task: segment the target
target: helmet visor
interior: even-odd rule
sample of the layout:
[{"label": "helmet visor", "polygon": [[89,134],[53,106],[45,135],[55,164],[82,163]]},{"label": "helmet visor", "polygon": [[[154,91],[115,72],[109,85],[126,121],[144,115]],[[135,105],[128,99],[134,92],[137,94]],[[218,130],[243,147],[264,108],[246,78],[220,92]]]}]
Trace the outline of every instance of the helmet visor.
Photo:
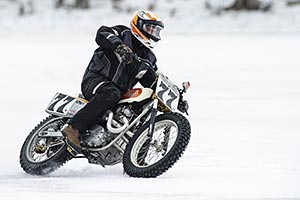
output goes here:
[{"label": "helmet visor", "polygon": [[158,40],[162,39],[160,37],[160,32],[163,28],[161,26],[150,24],[144,24],[143,26],[143,30],[147,33],[154,37]]}]

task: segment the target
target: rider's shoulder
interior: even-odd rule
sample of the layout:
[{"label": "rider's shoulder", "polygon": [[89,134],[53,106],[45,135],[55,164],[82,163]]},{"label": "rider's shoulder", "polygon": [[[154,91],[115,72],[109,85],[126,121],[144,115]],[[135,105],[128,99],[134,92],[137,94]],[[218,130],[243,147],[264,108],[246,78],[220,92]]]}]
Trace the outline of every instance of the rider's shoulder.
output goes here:
[{"label": "rider's shoulder", "polygon": [[129,27],[128,27],[124,25],[116,25],[110,28],[114,29],[113,30],[117,31],[119,35],[127,34],[131,32]]}]

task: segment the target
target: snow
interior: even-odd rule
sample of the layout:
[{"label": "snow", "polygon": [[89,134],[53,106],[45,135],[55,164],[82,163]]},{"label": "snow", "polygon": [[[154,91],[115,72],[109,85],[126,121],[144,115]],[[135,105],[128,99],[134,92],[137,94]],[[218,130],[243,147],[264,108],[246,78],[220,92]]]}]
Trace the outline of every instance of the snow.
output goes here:
[{"label": "snow", "polygon": [[[192,128],[192,135],[190,143],[182,158],[166,173],[155,179],[143,179],[131,178],[124,174],[121,164],[104,168],[100,166],[88,164],[85,159],[74,159],[52,174],[43,177],[31,176],[24,173],[19,164],[18,158],[20,149],[25,138],[38,122],[47,116],[44,110],[56,92],[79,92],[81,78],[95,48],[94,35],[100,23],[111,24],[128,21],[130,17],[126,14],[115,14],[119,17],[98,22],[89,19],[93,16],[98,17],[105,14],[97,14],[93,11],[81,20],[82,13],[74,13],[66,19],[59,20],[61,16],[68,16],[63,10],[57,16],[52,12],[40,13],[20,19],[14,17],[0,18],[0,50],[1,120],[0,158],[2,158],[0,172],[0,199],[31,199],[36,197],[46,199],[86,199],[90,198],[109,199],[143,199],[148,200],[173,199],[177,200],[186,199],[296,199],[300,198],[300,135],[300,104],[300,58],[298,54],[300,47],[299,24],[294,24],[300,19],[294,14],[300,9],[296,7],[289,10],[277,10],[269,15],[253,13],[241,14],[230,13],[221,18],[214,17],[191,30],[182,31],[176,28],[174,19],[163,35],[163,40],[154,50],[157,56],[160,69],[179,85],[184,81],[191,81],[191,86],[186,96],[190,106],[189,118]],[[253,17],[259,19],[258,25],[251,23],[242,27],[235,24],[233,15],[238,16],[238,21],[244,22]],[[215,25],[220,23],[220,29],[210,27],[209,22]],[[263,18],[267,16],[270,20],[269,25]],[[290,28],[289,23],[295,25]],[[283,17],[282,13],[289,14]]]},{"label": "snow", "polygon": [[[161,0],[156,2],[157,4],[155,12],[164,20],[167,28],[164,32],[173,33],[232,33],[245,33],[300,33],[300,6],[286,6],[286,0],[260,0],[264,2],[273,2],[274,6],[270,12],[237,12],[231,11],[218,16],[213,15],[205,8],[204,3],[206,1],[210,2],[214,7],[225,7],[231,4],[233,0]],[[139,1],[125,0],[121,1],[121,10],[113,10],[111,1],[91,1],[93,8],[88,11],[86,10],[58,9],[54,9],[53,0],[45,0],[41,1],[33,0],[35,7],[35,14],[22,17],[18,17],[18,4],[9,4],[4,2],[0,2],[0,34],[9,35],[12,31],[21,34],[26,34],[38,33],[42,35],[51,32],[51,34],[60,32],[62,27],[66,31],[73,33],[89,32],[93,34],[96,26],[103,24],[109,25],[118,23],[129,25],[129,22],[136,10],[148,8],[150,3],[156,0],[147,0]]]}]

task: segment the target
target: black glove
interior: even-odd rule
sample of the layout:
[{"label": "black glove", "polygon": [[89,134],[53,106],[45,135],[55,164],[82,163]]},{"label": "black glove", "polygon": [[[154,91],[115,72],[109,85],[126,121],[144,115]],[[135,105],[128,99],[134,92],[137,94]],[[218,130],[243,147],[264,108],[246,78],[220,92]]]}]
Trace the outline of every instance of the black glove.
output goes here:
[{"label": "black glove", "polygon": [[116,47],[115,52],[121,57],[122,61],[124,61],[128,64],[132,63],[134,59],[134,54],[132,50],[126,45],[125,44],[121,44]]},{"label": "black glove", "polygon": [[187,113],[187,112],[189,108],[188,102],[185,100],[180,100],[178,106],[178,110],[182,112],[183,113]]}]

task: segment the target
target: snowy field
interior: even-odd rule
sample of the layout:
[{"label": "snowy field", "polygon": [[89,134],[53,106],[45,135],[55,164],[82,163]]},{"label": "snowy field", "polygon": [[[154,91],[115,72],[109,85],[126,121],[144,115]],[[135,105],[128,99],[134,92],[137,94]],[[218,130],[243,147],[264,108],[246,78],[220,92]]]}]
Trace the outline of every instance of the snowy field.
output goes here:
[{"label": "snowy field", "polygon": [[[22,17],[18,16],[18,3],[8,3],[8,1],[0,0],[0,35],[11,34],[11,32],[17,32],[21,34],[31,33],[43,35],[49,33],[57,32],[60,33],[59,27],[68,27],[65,29],[71,30],[77,35],[87,31],[91,33],[94,31],[94,27],[103,24],[128,24],[134,12],[139,9],[148,9],[150,2],[156,2],[156,6],[155,12],[164,20],[166,27],[166,32],[173,33],[204,33],[233,33],[242,33],[246,32],[255,33],[300,33],[300,6],[286,6],[286,0],[259,0],[266,3],[272,2],[273,6],[270,12],[236,12],[232,11],[224,13],[221,15],[213,15],[204,6],[205,1],[210,2],[214,8],[222,7],[226,7],[232,4],[236,0],[124,0],[118,1],[121,3],[120,10],[113,10],[111,0],[91,0],[91,4],[92,8],[90,10],[54,9],[54,0],[33,0],[35,8],[35,15],[26,15]],[[70,2],[75,0],[64,0]],[[20,1],[29,1],[27,0],[17,0]]]},{"label": "snowy field", "polygon": [[[300,7],[285,8],[282,1],[278,0],[272,12],[268,13],[238,13],[230,12],[219,17],[210,15],[203,7],[203,1],[196,0],[182,1],[161,1],[157,11],[166,23],[166,29],[163,34],[163,40],[154,50],[157,56],[159,68],[179,85],[184,81],[191,81],[191,86],[186,96],[190,106],[189,118],[192,128],[192,135],[190,143],[183,157],[166,173],[155,179],[142,179],[130,178],[123,173],[122,164],[104,168],[100,166],[88,164],[86,159],[74,159],[52,174],[43,177],[31,176],[24,173],[19,164],[19,152],[26,137],[36,124],[47,116],[44,110],[56,92],[76,93],[80,91],[80,80],[96,46],[94,36],[99,24],[111,25],[121,23],[127,24],[131,17],[123,12],[114,13],[108,1],[101,2],[101,13],[97,8],[87,12],[57,11],[49,9],[51,0],[37,1],[37,11],[35,15],[19,18],[16,14],[16,5],[0,2],[0,85],[1,93],[0,104],[1,114],[0,119],[2,127],[0,143],[0,200],[41,198],[45,200],[60,199],[85,199],[89,198],[127,200],[225,200],[300,199],[300,58],[299,54],[300,50]],[[177,12],[174,18],[170,18],[169,13],[175,8]],[[147,1],[133,1],[138,5]]]},{"label": "snowy field", "polygon": [[155,48],[160,69],[165,73],[177,84],[187,80],[191,81],[191,87],[186,97],[190,104],[190,113],[189,118],[192,128],[192,138],[184,155],[169,171],[155,179],[142,179],[130,178],[123,173],[121,164],[105,168],[87,163],[85,159],[72,160],[56,172],[44,177],[31,176],[24,173],[20,167],[18,159],[20,148],[27,135],[37,123],[47,116],[44,111],[55,92],[78,92],[82,75],[92,55],[95,46],[93,34],[66,35],[62,33],[51,35],[23,35],[19,33],[0,37],[0,44],[1,126],[0,153],[1,162],[0,175],[0,199],[6,200],[19,198],[26,199],[83,199],[94,198],[101,199],[160,200],[173,199],[177,200],[226,199],[300,199],[300,78],[300,36],[295,34],[212,34],[164,35],[164,40]]}]

